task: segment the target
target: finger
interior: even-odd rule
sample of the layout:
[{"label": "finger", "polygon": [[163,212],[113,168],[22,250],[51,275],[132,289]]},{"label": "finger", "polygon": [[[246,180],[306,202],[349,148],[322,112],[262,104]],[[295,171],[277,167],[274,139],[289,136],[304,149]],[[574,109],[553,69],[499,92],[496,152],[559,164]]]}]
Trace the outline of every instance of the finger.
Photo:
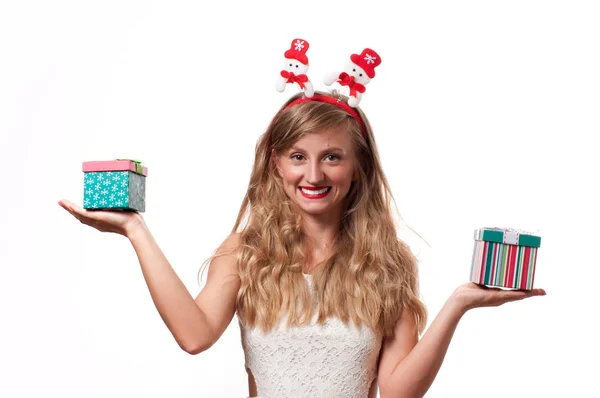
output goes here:
[{"label": "finger", "polygon": [[528,290],[514,290],[510,292],[513,293],[520,293],[526,297],[534,296],[545,295],[545,291],[542,289],[532,289]]},{"label": "finger", "polygon": [[58,202],[63,208],[72,210],[73,211],[80,214],[89,213],[88,211],[82,208],[75,203],[72,202],[67,200],[62,200]]},{"label": "finger", "polygon": [[76,216],[77,212],[76,214],[67,203],[63,202],[58,202],[61,207],[71,214],[71,215]]},{"label": "finger", "polygon": [[97,227],[98,225],[97,220],[92,217],[88,216],[88,214],[92,214],[85,210],[78,208],[81,210],[74,209],[66,205],[64,207],[66,211],[67,211],[82,223],[93,227]]},{"label": "finger", "polygon": [[539,288],[537,289],[532,289],[526,292],[527,296],[527,297],[538,296],[542,296],[546,295],[546,293],[544,289],[539,289]]},{"label": "finger", "polygon": [[67,211],[82,223],[88,225],[92,225],[93,221],[94,220],[89,219],[89,218],[79,214],[74,211],[70,209],[67,209]]},{"label": "finger", "polygon": [[67,203],[62,203],[62,204],[59,202],[60,205],[68,212],[72,215],[77,218],[81,217],[81,215],[74,209],[73,209],[71,205]]},{"label": "finger", "polygon": [[533,289],[531,290],[523,290],[507,291],[505,297],[508,301],[515,301],[524,299],[530,297],[537,296],[541,296],[545,295],[545,291],[542,289]]},{"label": "finger", "polygon": [[61,207],[72,214],[74,213],[73,209],[76,205],[73,203],[69,201],[65,200],[62,200],[57,203],[61,206]]},{"label": "finger", "polygon": [[87,210],[82,208],[76,204],[65,200],[58,203],[66,210],[72,214],[72,215],[81,220],[86,220],[90,222],[95,222],[99,221],[98,215],[92,211]]},{"label": "finger", "polygon": [[505,293],[505,297],[506,297],[513,300],[519,300],[524,298],[527,297],[527,293],[523,291],[519,290],[514,290],[510,291],[506,291]]},{"label": "finger", "polygon": [[78,206],[74,203],[65,199],[62,199],[58,201],[58,203],[59,205],[64,208],[73,208]]}]

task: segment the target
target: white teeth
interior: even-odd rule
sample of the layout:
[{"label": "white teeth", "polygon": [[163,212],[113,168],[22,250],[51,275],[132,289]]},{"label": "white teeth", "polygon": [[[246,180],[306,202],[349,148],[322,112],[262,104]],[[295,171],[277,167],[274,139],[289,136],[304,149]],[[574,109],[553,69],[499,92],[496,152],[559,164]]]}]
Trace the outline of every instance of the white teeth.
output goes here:
[{"label": "white teeth", "polygon": [[328,187],[320,190],[310,190],[305,188],[301,188],[302,192],[303,192],[310,195],[317,195],[322,194],[326,192],[331,188]]}]

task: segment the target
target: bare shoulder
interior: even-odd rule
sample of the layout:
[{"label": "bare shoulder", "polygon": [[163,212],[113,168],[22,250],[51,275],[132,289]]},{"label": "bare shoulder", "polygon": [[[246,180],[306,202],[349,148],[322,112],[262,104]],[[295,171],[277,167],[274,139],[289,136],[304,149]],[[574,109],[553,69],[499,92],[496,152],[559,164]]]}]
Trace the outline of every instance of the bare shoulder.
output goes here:
[{"label": "bare shoulder", "polygon": [[233,250],[238,249],[241,243],[241,233],[232,233],[223,241],[218,250]]},{"label": "bare shoulder", "polygon": [[236,253],[241,243],[241,236],[238,232],[230,235],[219,245],[214,254],[214,257],[210,263],[208,268],[207,281],[207,285],[216,279],[230,278],[238,275]]}]

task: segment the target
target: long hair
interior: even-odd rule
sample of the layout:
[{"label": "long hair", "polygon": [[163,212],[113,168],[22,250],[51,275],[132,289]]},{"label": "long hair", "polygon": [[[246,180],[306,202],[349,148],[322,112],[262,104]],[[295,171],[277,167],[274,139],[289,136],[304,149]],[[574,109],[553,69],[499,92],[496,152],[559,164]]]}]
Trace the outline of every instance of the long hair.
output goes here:
[{"label": "long hair", "polygon": [[[414,318],[420,332],[424,330],[428,312],[419,297],[419,288],[417,262],[409,247],[398,238],[394,214],[397,209],[380,161],[370,124],[361,110],[357,108],[366,128],[366,138],[362,133],[359,124],[345,111],[334,105],[317,101],[307,101],[285,110],[286,105],[299,97],[299,93],[284,104],[257,142],[254,163],[247,191],[240,208],[232,233],[238,233],[240,242],[236,255],[241,284],[236,302],[238,320],[243,324],[268,331],[277,326],[283,315],[287,314],[287,326],[307,325],[318,310],[317,322],[321,324],[329,317],[337,317],[347,324],[350,320],[358,326],[364,323],[380,336],[391,336],[403,309],[407,308]],[[279,154],[288,149],[300,138],[313,132],[338,127],[347,129],[355,146],[357,181],[353,183],[346,198],[345,207],[330,257],[317,267],[312,274],[314,291],[319,305],[314,307],[313,298],[305,282],[302,270],[306,259],[305,246],[306,238],[301,227],[301,214],[297,206],[286,194],[273,161],[272,152]],[[318,93],[340,98],[338,94]]]}]

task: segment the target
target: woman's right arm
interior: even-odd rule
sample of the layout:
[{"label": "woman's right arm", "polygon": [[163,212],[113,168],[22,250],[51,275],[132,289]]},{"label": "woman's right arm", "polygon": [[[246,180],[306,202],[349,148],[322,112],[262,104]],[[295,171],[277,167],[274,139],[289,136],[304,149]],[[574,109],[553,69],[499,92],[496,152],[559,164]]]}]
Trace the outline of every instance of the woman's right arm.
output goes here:
[{"label": "woman's right arm", "polygon": [[224,254],[212,260],[209,268],[207,282],[195,301],[169,263],[148,229],[141,214],[134,212],[104,211],[89,211],[67,200],[60,200],[58,204],[81,222],[103,232],[116,233],[128,237],[134,248],[139,260],[141,268],[152,298],[163,320],[182,349],[191,354],[197,354],[211,347],[219,338],[230,323],[235,312],[235,303],[240,283],[234,254],[228,254],[239,246],[239,234],[234,234],[228,237],[217,250],[217,254]]},{"label": "woman's right arm", "polygon": [[[225,254],[212,260],[208,272],[207,282],[195,300],[190,294],[167,260],[143,220],[130,230],[127,235],[138,257],[144,277],[155,305],[161,317],[181,348],[191,354],[197,354],[208,349],[218,340],[232,320],[235,310],[235,302],[240,283],[234,254]],[[229,253],[239,245],[239,235],[235,234],[228,237],[218,249],[216,254]]]}]

